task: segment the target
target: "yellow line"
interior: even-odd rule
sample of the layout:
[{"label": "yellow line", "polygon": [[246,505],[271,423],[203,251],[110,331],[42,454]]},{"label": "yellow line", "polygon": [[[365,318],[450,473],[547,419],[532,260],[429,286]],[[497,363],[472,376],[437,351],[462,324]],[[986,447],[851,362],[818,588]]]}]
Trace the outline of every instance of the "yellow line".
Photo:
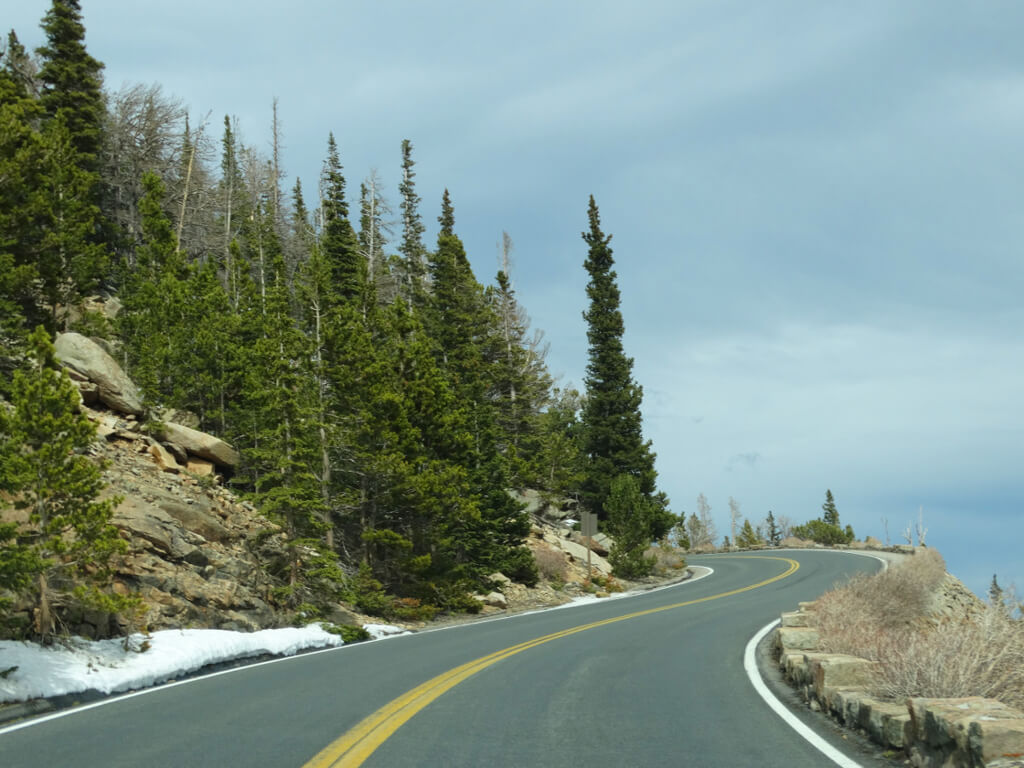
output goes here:
[{"label": "yellow line", "polygon": [[762,587],[787,577],[799,569],[799,563],[788,558],[760,556],[748,556],[757,559],[769,559],[787,562],[789,566],[785,572],[761,582],[719,594],[627,614],[574,627],[537,638],[492,653],[452,669],[420,685],[385,705],[329,745],[306,764],[303,768],[357,768],[399,728],[419,712],[447,691],[484,669],[504,659],[548,642],[598,627],[643,616],[719,599]]}]

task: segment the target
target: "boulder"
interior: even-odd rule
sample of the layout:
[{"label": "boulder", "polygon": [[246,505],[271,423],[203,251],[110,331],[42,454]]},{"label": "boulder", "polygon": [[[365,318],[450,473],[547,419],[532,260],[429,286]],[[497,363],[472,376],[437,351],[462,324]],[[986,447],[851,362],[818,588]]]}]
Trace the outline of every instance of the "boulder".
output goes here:
[{"label": "boulder", "polygon": [[141,398],[135,386],[114,359],[96,343],[88,338],[77,333],[58,334],[55,344],[56,357],[65,366],[97,385],[99,400],[113,410],[123,413],[140,416],[145,413]]},{"label": "boulder", "polygon": [[180,446],[172,442],[166,442],[162,444],[171,454],[180,465],[185,465],[188,461],[188,454],[186,450]]},{"label": "boulder", "polygon": [[593,537],[585,537],[579,531],[574,531],[569,536],[570,540],[584,547],[588,547],[593,552],[603,557],[607,557],[611,549],[612,541],[609,537],[602,533],[598,533]]},{"label": "boulder", "polygon": [[148,452],[156,464],[162,471],[176,474],[181,471],[181,467],[172,455],[161,445],[157,441],[152,441],[148,448]]},{"label": "boulder", "polygon": [[494,572],[488,578],[489,580],[497,584],[500,589],[505,590],[503,589],[513,582],[511,579],[500,572]]},{"label": "boulder", "polygon": [[99,401],[99,387],[95,383],[88,381],[75,381],[74,383],[80,394],[83,405],[91,405]]},{"label": "boulder", "polygon": [[485,605],[503,609],[508,607],[507,599],[501,592],[493,591],[485,595],[474,595],[477,600]]},{"label": "boulder", "polygon": [[[563,539],[553,533],[545,532],[543,540],[563,551],[574,560],[581,563],[586,563],[588,559],[588,548],[567,539]],[[612,569],[610,564],[606,559],[591,551],[590,560],[592,568],[603,575],[609,575]]]},{"label": "boulder", "polygon": [[224,467],[233,468],[239,464],[239,454],[232,446],[216,437],[173,422],[164,422],[161,427],[160,439],[179,446],[191,454]]},{"label": "boulder", "polygon": [[212,477],[214,474],[215,465],[211,462],[204,459],[199,459],[189,456],[186,460],[186,467],[187,471],[199,477]]}]

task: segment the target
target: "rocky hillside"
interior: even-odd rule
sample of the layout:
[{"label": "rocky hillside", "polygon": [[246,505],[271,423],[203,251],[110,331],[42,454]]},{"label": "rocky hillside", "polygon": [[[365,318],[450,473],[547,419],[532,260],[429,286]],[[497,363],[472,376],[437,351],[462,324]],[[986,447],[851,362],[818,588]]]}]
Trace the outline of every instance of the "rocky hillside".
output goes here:
[{"label": "rocky hillside", "polygon": [[[223,485],[240,460],[236,451],[225,442],[195,429],[199,420],[185,412],[148,413],[136,389],[101,340],[67,332],[56,339],[57,356],[82,395],[80,409],[98,428],[89,453],[105,463],[106,497],[121,497],[112,521],[128,545],[128,552],[114,562],[114,590],[141,596],[145,612],[131,625],[102,613],[63,608],[60,616],[68,632],[86,637],[115,635],[141,628],[152,630],[185,627],[249,630],[288,625],[295,615],[274,605],[273,590],[281,584],[275,575],[284,556],[283,535],[277,527]],[[605,556],[610,542],[602,536],[590,542],[571,530],[565,519],[569,514],[544,503],[536,494],[528,493],[519,498],[527,505],[534,521],[528,543],[541,569],[542,583],[533,589],[514,583],[499,573],[492,577],[497,589],[479,597],[483,614],[560,604],[586,592],[618,588]],[[364,619],[340,602],[325,618],[338,624],[358,624]],[[27,624],[31,607],[23,605],[16,611]],[[592,571],[586,568],[588,546]]]}]

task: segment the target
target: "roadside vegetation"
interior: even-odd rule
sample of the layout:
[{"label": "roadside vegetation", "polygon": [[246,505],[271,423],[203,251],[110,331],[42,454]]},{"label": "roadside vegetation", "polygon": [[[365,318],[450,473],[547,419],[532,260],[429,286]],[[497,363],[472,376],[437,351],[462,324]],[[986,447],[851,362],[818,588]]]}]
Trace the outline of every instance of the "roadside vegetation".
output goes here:
[{"label": "roadside vegetation", "polygon": [[977,599],[946,574],[945,563],[937,551],[920,547],[911,559],[874,575],[856,578],[820,597],[815,608],[822,650],[848,654],[877,662],[872,694],[888,700],[903,700],[909,697],[948,698],[980,696],[996,699],[1012,707],[1024,708],[1024,616],[1012,590],[1001,590],[996,583],[987,603]]}]

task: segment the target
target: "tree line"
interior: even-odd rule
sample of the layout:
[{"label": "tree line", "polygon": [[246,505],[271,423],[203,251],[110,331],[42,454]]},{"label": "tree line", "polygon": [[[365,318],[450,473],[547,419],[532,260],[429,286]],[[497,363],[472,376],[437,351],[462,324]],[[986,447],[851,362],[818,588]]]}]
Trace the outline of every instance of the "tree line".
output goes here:
[{"label": "tree line", "polygon": [[[614,552],[620,573],[642,573],[650,567],[637,553],[676,522],[657,487],[653,453],[642,437],[640,389],[621,343],[623,328],[610,246],[592,198],[587,217],[589,363],[584,394],[556,386],[545,365],[546,348],[517,297],[508,264],[513,241],[503,234],[501,266],[490,285],[478,281],[457,230],[455,205],[446,189],[440,202],[437,242],[427,244],[411,141],[401,142],[398,221],[375,172],[362,182],[352,203],[339,148],[331,134],[313,197],[298,182],[285,194],[276,101],[270,157],[240,143],[237,122],[225,116],[218,143],[158,86],[103,90],[102,65],[88,53],[78,0],[54,0],[42,23],[47,42],[31,56],[11,31],[0,64],[0,363],[6,370],[53,365],[42,336],[28,344],[29,330],[76,331],[108,339],[150,406],[193,411],[201,429],[221,436],[238,448],[243,461],[230,482],[286,533],[286,556],[272,566],[281,584],[279,604],[312,615],[339,596],[377,614],[422,616],[438,609],[474,608],[469,593],[487,586],[496,571],[528,585],[537,581],[536,565],[524,543],[531,521],[509,489],[536,488],[550,498],[575,497],[629,542]],[[113,322],[83,306],[94,294],[121,304]],[[5,560],[12,563],[19,530],[0,530]],[[26,395],[3,376],[0,393],[14,403]],[[18,452],[16,428],[0,436],[0,450]],[[9,477],[1,491],[23,492]]]}]

